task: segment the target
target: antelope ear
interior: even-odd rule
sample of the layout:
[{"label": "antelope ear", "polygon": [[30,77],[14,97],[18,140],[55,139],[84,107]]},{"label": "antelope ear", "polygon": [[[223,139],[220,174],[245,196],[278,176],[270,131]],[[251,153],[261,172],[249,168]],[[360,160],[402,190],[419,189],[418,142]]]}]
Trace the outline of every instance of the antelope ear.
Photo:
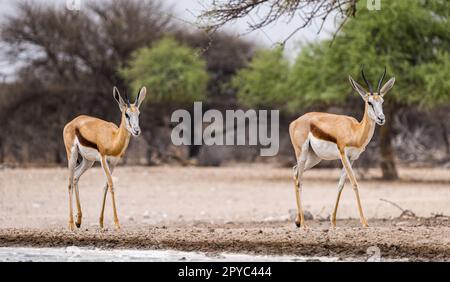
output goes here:
[{"label": "antelope ear", "polygon": [[349,75],[349,81],[353,89],[360,94],[360,96],[364,99],[366,99],[367,95],[367,91],[359,84]]},{"label": "antelope ear", "polygon": [[381,89],[379,94],[383,97],[388,91],[390,91],[393,86],[395,82],[395,77],[392,77],[389,81],[388,80]]},{"label": "antelope ear", "polygon": [[144,85],[140,90],[136,98],[135,105],[135,106],[139,108],[143,100],[145,99],[146,95],[146,88]]},{"label": "antelope ear", "polygon": [[119,92],[119,91],[115,85],[113,88],[113,96],[114,98],[117,102],[121,111],[122,111],[126,108],[126,104],[122,98]]}]

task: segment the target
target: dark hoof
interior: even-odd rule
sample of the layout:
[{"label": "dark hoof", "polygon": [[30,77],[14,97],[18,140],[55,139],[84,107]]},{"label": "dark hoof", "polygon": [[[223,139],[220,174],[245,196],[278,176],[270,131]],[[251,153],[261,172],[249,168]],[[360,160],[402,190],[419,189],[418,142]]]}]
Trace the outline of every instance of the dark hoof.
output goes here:
[{"label": "dark hoof", "polygon": [[301,225],[299,221],[295,221],[295,224],[298,229]]},{"label": "dark hoof", "polygon": [[76,227],[79,228],[81,227],[81,223],[75,223]]}]

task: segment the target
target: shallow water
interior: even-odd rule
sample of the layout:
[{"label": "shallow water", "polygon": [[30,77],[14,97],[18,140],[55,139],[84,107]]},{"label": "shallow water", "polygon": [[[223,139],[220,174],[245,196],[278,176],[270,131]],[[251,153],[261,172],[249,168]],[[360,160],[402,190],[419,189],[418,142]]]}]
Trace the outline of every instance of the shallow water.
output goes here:
[{"label": "shallow water", "polygon": [[309,261],[313,260],[324,261],[337,261],[339,258],[319,257],[279,256],[259,256],[239,254],[225,253],[216,254],[195,252],[186,252],[171,250],[143,250],[121,249],[103,249],[71,246],[64,248],[36,248],[14,247],[0,247],[0,262],[26,261],[45,262],[79,262],[102,261],[110,261],[119,262],[123,261],[132,262],[159,262],[182,261],[209,262],[207,261],[234,261],[253,262],[276,261]]}]

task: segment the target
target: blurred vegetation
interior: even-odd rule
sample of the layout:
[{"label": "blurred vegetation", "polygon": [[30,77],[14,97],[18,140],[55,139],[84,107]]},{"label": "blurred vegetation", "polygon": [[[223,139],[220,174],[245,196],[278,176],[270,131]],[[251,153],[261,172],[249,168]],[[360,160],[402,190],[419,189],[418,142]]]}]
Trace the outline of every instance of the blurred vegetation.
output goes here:
[{"label": "blurred vegetation", "polygon": [[[295,106],[302,106],[306,103],[324,102],[328,103],[341,102],[345,101],[344,94],[349,95],[347,78],[344,74],[359,74],[361,64],[366,65],[366,72],[374,88],[383,69],[387,65],[388,75],[397,76],[396,84],[387,101],[392,104],[432,106],[450,101],[450,88],[446,87],[443,76],[434,76],[434,83],[427,79],[427,70],[436,70],[444,68],[447,62],[450,48],[450,23],[448,19],[450,9],[448,1],[414,1],[400,0],[383,2],[382,11],[376,12],[360,8],[356,20],[350,20],[343,28],[330,47],[330,42],[308,45],[301,52],[294,68],[293,77],[297,78],[293,88],[295,96]],[[435,90],[435,95],[426,91],[430,87],[429,83],[433,83],[439,88]],[[445,19],[437,15],[437,10],[443,17],[445,13]]]},{"label": "blurred vegetation", "polygon": [[149,89],[149,95],[145,102],[151,103],[162,104],[166,103],[173,104],[190,104],[196,101],[201,101],[205,99],[208,80],[208,75],[206,69],[206,61],[196,54],[196,50],[181,44],[172,38],[165,38],[153,44],[151,47],[144,47],[139,49],[132,54],[128,67],[121,69],[120,73],[129,83],[134,93],[138,93],[139,89],[144,85]]},{"label": "blurred vegetation", "polygon": [[[304,44],[295,62],[288,72],[286,61],[278,51],[265,52],[263,56],[256,57],[248,69],[240,71],[234,81],[239,93],[247,97],[241,99],[251,106],[259,106],[262,102],[267,105],[285,103],[288,111],[293,113],[310,106],[344,104],[352,94],[356,97],[348,82],[348,73],[358,79],[362,63],[366,66],[366,74],[375,90],[385,65],[388,70],[387,78],[397,76],[396,84],[391,92],[386,96],[385,111],[387,118],[387,124],[381,128],[380,148],[383,159],[381,163],[384,178],[389,179],[397,178],[391,141],[392,133],[392,122],[397,108],[414,105],[425,109],[450,103],[449,62],[450,40],[449,2],[437,0],[433,1],[418,1],[401,0],[383,2],[381,11],[370,11],[364,8],[365,3],[359,2],[357,17],[348,21],[334,40]],[[289,71],[289,79],[284,78]]]},{"label": "blurred vegetation", "polygon": [[259,50],[247,67],[240,70],[233,79],[231,85],[237,89],[237,96],[239,103],[245,106],[255,107],[268,106],[275,108],[286,103],[284,94],[287,93],[286,85],[289,72],[289,61],[283,57],[283,48],[276,48],[272,50]]},{"label": "blurred vegetation", "polygon": [[291,165],[294,158],[286,126],[304,112],[318,110],[361,117],[363,109],[360,97],[352,91],[347,78],[349,74],[361,83],[360,68],[364,63],[366,73],[375,88],[385,65],[388,71],[386,78],[396,76],[396,85],[386,97],[384,106],[387,122],[377,133],[358,163],[367,166],[381,165],[385,179],[395,179],[397,175],[394,160],[398,158],[403,164],[430,163],[450,163],[450,146],[447,132],[450,121],[450,49],[449,2],[441,0],[383,1],[381,11],[368,11],[363,0],[347,11],[356,11],[355,17],[350,16],[335,38],[302,45],[297,57],[292,62],[284,57],[282,48],[267,49],[223,32],[207,34],[177,20],[156,0],[107,0],[102,1],[87,1],[82,10],[74,12],[64,8],[33,2],[17,2],[15,13],[5,18],[0,25],[0,37],[5,57],[13,63],[18,61],[22,63],[13,82],[0,84],[0,117],[4,134],[0,135],[0,162],[45,164],[54,163],[65,164],[65,155],[61,135],[64,124],[79,114],[87,114],[115,122],[119,121],[118,110],[111,94],[113,85],[117,85],[122,93],[130,90],[135,94],[142,85],[148,86],[148,97],[140,119],[144,137],[133,143],[146,150],[135,155],[146,160],[138,163],[154,164],[195,157],[202,163],[219,164],[225,160],[257,160],[257,150],[238,151],[235,147],[209,148],[202,146],[192,146],[188,148],[173,148],[170,143],[170,112],[176,107],[191,110],[193,101],[204,100],[204,109],[213,108],[221,110],[245,107],[281,109],[280,132],[280,153],[274,162]]},{"label": "blurred vegetation", "polygon": [[[136,51],[160,43],[163,48],[149,52],[150,56],[161,56],[160,63],[161,70],[172,71],[179,67],[189,76],[182,78],[189,84],[179,83],[175,77],[169,81],[187,87],[178,89],[178,98],[186,94],[180,92],[187,89],[190,99],[207,96],[211,101],[230,102],[223,97],[233,97],[233,91],[227,90],[222,93],[222,84],[227,83],[235,72],[252,56],[254,44],[221,32],[210,36],[173,18],[170,10],[163,7],[160,0],[106,0],[102,1],[85,1],[80,11],[71,11],[65,8],[64,3],[53,5],[41,2],[23,1],[15,3],[15,12],[3,18],[0,27],[0,38],[2,45],[2,59],[13,64],[20,63],[13,82],[0,84],[0,116],[3,132],[0,136],[0,162],[23,164],[30,163],[44,165],[54,163],[66,164],[61,135],[64,124],[80,114],[87,114],[118,123],[121,119],[112,96],[112,87],[116,85],[123,94],[136,87],[123,80],[120,70],[127,67]],[[141,117],[145,142],[141,142],[148,148],[144,163],[158,163],[167,159],[170,134],[168,110],[149,102]],[[148,95],[161,95],[148,87]],[[206,79],[205,70],[210,78],[207,82],[207,94],[204,86]],[[197,50],[195,59],[190,48]],[[160,87],[173,87],[173,85],[164,85],[160,82]],[[174,55],[185,62],[176,62]],[[171,36],[173,40],[159,40]],[[178,46],[173,51],[171,44]],[[193,69],[189,71],[189,63]]]}]

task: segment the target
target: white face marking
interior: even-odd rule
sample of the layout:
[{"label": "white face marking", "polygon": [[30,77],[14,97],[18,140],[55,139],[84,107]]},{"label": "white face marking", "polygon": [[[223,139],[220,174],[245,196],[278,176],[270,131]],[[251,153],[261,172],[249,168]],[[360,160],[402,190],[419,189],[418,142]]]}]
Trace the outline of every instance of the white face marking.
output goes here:
[{"label": "white face marking", "polygon": [[139,117],[140,111],[136,108],[135,107],[134,112],[131,108],[127,107],[125,111],[125,116],[126,128],[133,136],[137,136],[140,135],[141,129],[140,131],[139,121]]},{"label": "white face marking", "polygon": [[385,123],[385,117],[383,111],[383,105],[384,99],[380,96],[376,99],[371,95],[369,94],[367,99],[368,107],[368,112],[370,119],[371,119],[377,123],[377,124],[382,125]]}]

